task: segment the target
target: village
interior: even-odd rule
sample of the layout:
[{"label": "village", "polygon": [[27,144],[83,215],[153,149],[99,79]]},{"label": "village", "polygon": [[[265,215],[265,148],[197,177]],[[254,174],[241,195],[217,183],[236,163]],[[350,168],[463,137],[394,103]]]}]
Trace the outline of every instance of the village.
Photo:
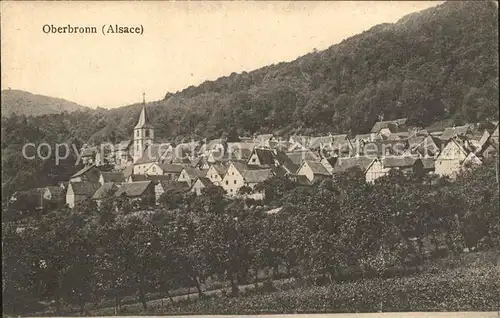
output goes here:
[{"label": "village", "polygon": [[132,202],[140,200],[150,206],[159,205],[162,194],[173,189],[201,194],[203,189],[212,186],[221,186],[228,197],[240,197],[260,200],[264,199],[264,191],[254,188],[260,183],[274,176],[287,177],[299,186],[309,186],[319,181],[356,167],[363,171],[367,181],[372,183],[393,169],[423,174],[433,174],[453,178],[468,165],[480,165],[486,158],[498,156],[499,132],[498,122],[491,123],[492,129],[479,130],[476,124],[448,127],[441,131],[430,131],[409,125],[406,118],[376,122],[370,132],[350,137],[346,134],[319,136],[290,136],[286,139],[271,134],[259,135],[230,142],[224,139],[174,144],[155,144],[155,128],[150,122],[144,100],[132,139],[122,141],[110,148],[86,145],[82,148],[81,157],[84,167],[74,173],[68,181],[54,185],[13,193],[10,203],[35,197],[38,210],[48,206],[66,206],[73,209],[79,202],[91,199],[99,206],[102,201],[111,197],[125,197]]}]

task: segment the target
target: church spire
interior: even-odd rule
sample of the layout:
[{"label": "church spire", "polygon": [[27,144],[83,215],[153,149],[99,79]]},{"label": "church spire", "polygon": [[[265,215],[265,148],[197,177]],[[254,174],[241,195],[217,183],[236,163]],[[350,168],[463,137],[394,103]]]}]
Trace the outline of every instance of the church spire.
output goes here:
[{"label": "church spire", "polygon": [[153,127],[149,122],[146,112],[146,105],[145,98],[145,94],[143,91],[143,103],[141,111],[137,125],[136,124],[135,129],[146,128],[153,128]]}]

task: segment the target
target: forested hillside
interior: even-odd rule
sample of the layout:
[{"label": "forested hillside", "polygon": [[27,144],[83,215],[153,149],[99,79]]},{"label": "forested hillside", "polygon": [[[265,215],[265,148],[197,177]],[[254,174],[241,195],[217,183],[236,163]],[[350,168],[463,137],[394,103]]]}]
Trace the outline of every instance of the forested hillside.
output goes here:
[{"label": "forested hillside", "polygon": [[[368,131],[379,116],[389,119],[408,116],[412,123],[424,126],[438,120],[451,118],[456,122],[473,122],[498,118],[498,8],[493,2],[448,2],[439,6],[406,16],[394,24],[382,24],[322,51],[310,53],[291,62],[267,66],[251,72],[236,73],[211,81],[207,81],[196,87],[191,86],[177,93],[167,93],[164,100],[149,103],[148,108],[159,139],[177,140],[183,137],[212,138],[222,135],[234,136],[259,132],[272,132],[285,135],[297,132],[308,134],[331,133],[356,133]],[[44,140],[54,143],[58,140],[74,140],[81,142],[119,141],[130,137],[140,109],[139,104],[109,110],[99,109],[91,111],[57,114],[26,118],[19,116],[2,119],[2,150],[4,154],[19,152],[21,142]],[[24,164],[17,157],[3,156],[2,161],[2,182],[14,176]]]},{"label": "forested hillside", "polygon": [[63,111],[72,112],[78,110],[84,111],[89,108],[73,102],[58,98],[41,95],[36,95],[25,91],[12,89],[8,89],[1,92],[1,111],[2,117],[11,115],[15,113],[19,115],[36,116],[47,114],[55,114],[65,112]]}]

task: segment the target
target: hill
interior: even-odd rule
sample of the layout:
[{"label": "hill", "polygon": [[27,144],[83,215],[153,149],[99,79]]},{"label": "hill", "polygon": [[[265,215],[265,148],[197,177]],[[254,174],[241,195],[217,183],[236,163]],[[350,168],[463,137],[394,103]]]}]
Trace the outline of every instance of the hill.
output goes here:
[{"label": "hill", "polygon": [[[271,132],[282,135],[297,133],[307,134],[344,133],[353,134],[367,132],[380,115],[387,120],[407,116],[412,124],[424,126],[447,118],[453,123],[498,120],[498,8],[493,2],[450,2],[419,12],[408,15],[393,24],[382,24],[321,51],[309,53],[291,62],[267,66],[250,72],[236,73],[173,93],[167,93],[164,99],[148,104],[150,118],[156,129],[155,138],[176,141],[182,138],[215,138],[222,135],[235,136],[247,134]],[[14,190],[19,184],[28,187],[48,178],[32,177],[38,166],[19,157],[23,142],[62,142],[93,143],[130,139],[140,111],[140,105],[136,104],[110,110],[100,109],[90,111],[44,115],[35,117],[12,116],[2,119],[2,181],[16,176],[10,183]]]},{"label": "hill", "polygon": [[63,111],[72,112],[78,110],[84,110],[89,108],[63,99],[41,95],[37,95],[21,90],[8,89],[1,92],[1,112],[2,116],[9,116],[13,113],[26,115],[37,116],[45,114],[55,114],[65,112]]}]

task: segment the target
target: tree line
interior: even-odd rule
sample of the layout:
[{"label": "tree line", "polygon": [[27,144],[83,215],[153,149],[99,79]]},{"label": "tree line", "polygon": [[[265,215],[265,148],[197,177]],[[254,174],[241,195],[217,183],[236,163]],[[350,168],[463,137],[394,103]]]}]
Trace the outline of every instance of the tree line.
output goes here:
[{"label": "tree line", "polygon": [[[208,282],[217,282],[230,288],[232,296],[238,296],[238,285],[256,283],[262,279],[271,280],[282,275],[290,277],[318,277],[332,284],[347,277],[367,277],[386,274],[392,270],[406,275],[410,268],[421,265],[430,257],[460,253],[466,249],[500,248],[500,223],[497,175],[494,161],[472,169],[465,170],[453,184],[445,178],[421,177],[394,170],[372,184],[367,184],[361,171],[353,169],[308,187],[297,186],[286,178],[275,177],[258,185],[267,194],[264,202],[240,199],[229,200],[220,187],[207,187],[201,197],[171,189],[163,195],[161,205],[153,209],[135,207],[124,198],[109,199],[98,208],[91,200],[78,205],[73,210],[61,209],[50,212],[19,230],[16,224],[2,223],[4,312],[28,313],[27,303],[43,300],[52,302],[57,315],[71,308],[84,314],[86,306],[104,299],[113,300],[117,314],[124,296],[135,296],[147,311],[147,294],[154,293],[172,299],[173,291],[183,287],[195,288],[202,298]],[[269,209],[280,207],[279,212],[270,214]]]}]

